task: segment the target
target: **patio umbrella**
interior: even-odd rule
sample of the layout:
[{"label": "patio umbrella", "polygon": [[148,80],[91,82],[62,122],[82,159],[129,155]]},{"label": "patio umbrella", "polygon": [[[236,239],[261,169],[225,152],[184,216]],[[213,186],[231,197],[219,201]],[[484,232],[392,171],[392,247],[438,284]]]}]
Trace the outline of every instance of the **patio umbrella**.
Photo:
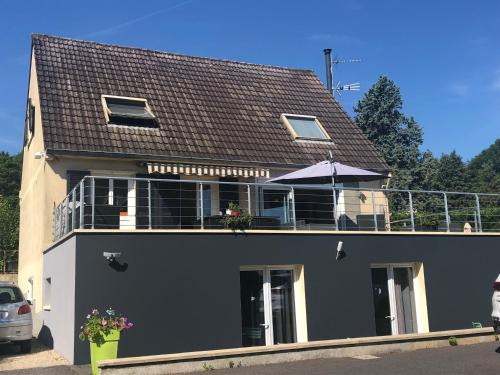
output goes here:
[{"label": "patio umbrella", "polygon": [[267,182],[287,184],[327,184],[337,182],[353,182],[378,180],[387,177],[382,174],[354,167],[336,162],[331,162],[326,160],[310,166],[269,180]]},{"label": "patio umbrella", "polygon": [[[369,181],[378,180],[387,177],[381,174],[335,162],[333,162],[331,152],[326,160],[308,167],[268,180],[269,183],[296,184],[331,184],[333,188],[336,182],[348,182]],[[338,230],[337,206],[337,200],[336,189],[332,188],[334,211],[335,228]]]}]

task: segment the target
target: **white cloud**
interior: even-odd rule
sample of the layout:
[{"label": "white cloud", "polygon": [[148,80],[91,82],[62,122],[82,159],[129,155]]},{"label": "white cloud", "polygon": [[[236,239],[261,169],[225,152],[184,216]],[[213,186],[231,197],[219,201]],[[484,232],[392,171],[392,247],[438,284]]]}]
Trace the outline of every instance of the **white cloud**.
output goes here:
[{"label": "white cloud", "polygon": [[195,0],[187,0],[176,4],[169,7],[164,8],[154,12],[150,13],[144,15],[107,28],[95,31],[85,35],[84,38],[107,35],[113,34],[124,28],[128,27],[137,23],[145,20],[165,12],[172,10],[190,3]]},{"label": "white cloud", "polygon": [[470,90],[470,86],[468,84],[460,82],[456,82],[448,86],[448,91],[455,96],[457,96],[464,97],[468,95]]}]

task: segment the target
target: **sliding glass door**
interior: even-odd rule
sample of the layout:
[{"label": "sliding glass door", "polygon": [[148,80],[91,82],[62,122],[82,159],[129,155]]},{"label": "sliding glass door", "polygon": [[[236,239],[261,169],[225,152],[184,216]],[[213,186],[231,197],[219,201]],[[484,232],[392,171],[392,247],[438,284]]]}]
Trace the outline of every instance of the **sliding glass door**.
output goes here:
[{"label": "sliding glass door", "polygon": [[252,269],[241,269],[240,276],[241,312],[242,320],[242,346],[270,345],[296,342],[296,324],[294,306],[294,271],[290,268],[263,267]]}]

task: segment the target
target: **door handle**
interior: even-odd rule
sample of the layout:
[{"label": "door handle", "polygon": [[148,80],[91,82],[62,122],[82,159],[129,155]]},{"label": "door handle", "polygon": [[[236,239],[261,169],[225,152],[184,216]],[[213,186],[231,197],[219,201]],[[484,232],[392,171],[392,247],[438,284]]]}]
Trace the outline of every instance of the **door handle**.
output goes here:
[{"label": "door handle", "polygon": [[389,320],[394,321],[395,319],[395,317],[393,316],[385,316],[386,319],[391,319]]},{"label": "door handle", "polygon": [[265,328],[263,329],[268,329],[269,328],[269,324],[261,324],[259,325]]}]

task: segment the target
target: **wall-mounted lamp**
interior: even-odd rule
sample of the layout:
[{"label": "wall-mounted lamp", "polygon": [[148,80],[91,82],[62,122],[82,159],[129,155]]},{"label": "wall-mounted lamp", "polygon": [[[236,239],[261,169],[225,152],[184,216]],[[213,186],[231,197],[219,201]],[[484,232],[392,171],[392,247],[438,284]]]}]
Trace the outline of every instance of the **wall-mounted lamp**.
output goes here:
[{"label": "wall-mounted lamp", "polygon": [[339,261],[346,257],[346,254],[344,250],[342,250],[343,246],[343,241],[339,241],[337,247],[337,249],[336,260]]},{"label": "wall-mounted lamp", "polygon": [[117,258],[121,257],[122,253],[120,252],[103,252],[103,256],[109,261],[107,262],[111,262],[113,261]]},{"label": "wall-mounted lamp", "polygon": [[52,160],[53,158],[52,156],[47,154],[46,152],[42,152],[38,151],[39,152],[34,153],[34,158],[38,160],[44,158],[48,160]]},{"label": "wall-mounted lamp", "polygon": [[109,266],[119,272],[125,272],[128,267],[128,263],[126,263],[120,264],[117,260],[117,258],[121,257],[122,253],[120,252],[103,252],[103,256],[105,257],[108,262]]}]

